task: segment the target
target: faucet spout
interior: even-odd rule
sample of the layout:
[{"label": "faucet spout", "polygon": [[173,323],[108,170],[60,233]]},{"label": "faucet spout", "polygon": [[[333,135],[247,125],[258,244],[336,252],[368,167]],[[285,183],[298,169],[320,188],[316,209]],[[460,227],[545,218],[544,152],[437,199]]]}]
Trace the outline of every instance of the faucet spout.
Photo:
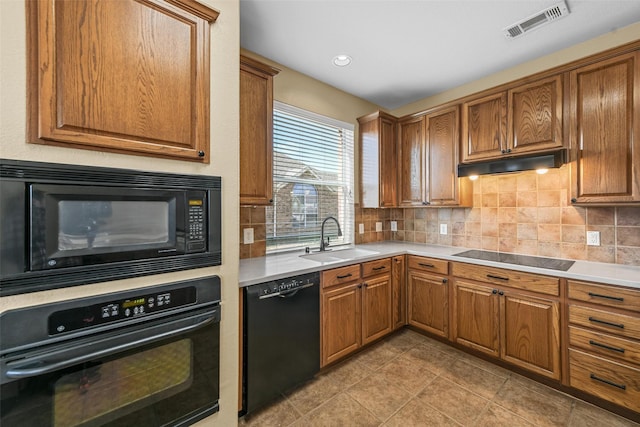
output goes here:
[{"label": "faucet spout", "polygon": [[333,216],[327,216],[323,221],[321,227],[321,232],[320,251],[325,251],[329,244],[325,242],[324,235],[324,231],[326,222],[329,220],[333,220],[336,224],[338,228],[338,236],[342,236],[342,233],[340,225],[337,219]]}]

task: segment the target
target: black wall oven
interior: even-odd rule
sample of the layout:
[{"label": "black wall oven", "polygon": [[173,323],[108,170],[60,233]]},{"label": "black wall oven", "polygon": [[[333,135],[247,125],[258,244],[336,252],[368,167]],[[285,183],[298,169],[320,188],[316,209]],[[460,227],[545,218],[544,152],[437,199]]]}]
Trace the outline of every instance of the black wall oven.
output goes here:
[{"label": "black wall oven", "polygon": [[167,174],[117,169],[5,160],[0,160],[0,264],[0,295],[6,295],[76,285],[221,264],[221,177]]},{"label": "black wall oven", "polygon": [[0,346],[0,426],[137,426],[189,425],[218,411],[219,387],[219,358],[220,282],[217,275],[200,279],[9,311],[0,316],[2,342]]}]

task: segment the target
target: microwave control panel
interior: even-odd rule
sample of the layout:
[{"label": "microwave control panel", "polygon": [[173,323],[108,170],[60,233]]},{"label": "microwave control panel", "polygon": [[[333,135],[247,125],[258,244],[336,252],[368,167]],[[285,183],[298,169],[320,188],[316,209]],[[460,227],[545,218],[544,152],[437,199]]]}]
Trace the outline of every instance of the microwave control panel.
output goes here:
[{"label": "microwave control panel", "polygon": [[188,220],[187,225],[187,252],[200,252],[205,250],[206,229],[207,229],[205,222],[206,215],[205,208],[206,210],[204,195],[201,196],[190,193],[188,197],[187,205],[188,209],[187,216]]},{"label": "microwave control panel", "polygon": [[121,321],[125,322],[135,318],[139,318],[154,313],[194,304],[197,300],[197,293],[195,287],[185,287],[152,294],[146,294],[124,299],[110,301],[103,303],[86,306],[82,306],[54,312],[49,316],[48,323],[49,336],[53,336],[95,326]]}]

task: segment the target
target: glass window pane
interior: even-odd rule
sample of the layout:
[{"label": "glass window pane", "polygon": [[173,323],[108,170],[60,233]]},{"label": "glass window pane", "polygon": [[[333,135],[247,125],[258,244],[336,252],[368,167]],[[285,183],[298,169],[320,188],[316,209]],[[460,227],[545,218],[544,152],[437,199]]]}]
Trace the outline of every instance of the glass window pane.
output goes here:
[{"label": "glass window pane", "polygon": [[274,109],[273,158],[274,203],[267,208],[267,252],[308,246],[319,247],[321,222],[328,216],[335,216],[341,224],[342,237],[337,236],[337,228],[334,222],[328,222],[325,228],[325,235],[329,237],[332,245],[353,243],[353,125],[341,122],[284,104],[275,102]]}]

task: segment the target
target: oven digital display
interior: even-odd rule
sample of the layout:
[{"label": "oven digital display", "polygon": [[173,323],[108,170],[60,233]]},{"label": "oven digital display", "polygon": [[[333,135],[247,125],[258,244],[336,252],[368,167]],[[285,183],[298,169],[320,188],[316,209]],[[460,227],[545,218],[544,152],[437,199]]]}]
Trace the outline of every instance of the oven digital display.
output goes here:
[{"label": "oven digital display", "polygon": [[81,306],[52,313],[49,317],[48,322],[49,336],[57,335],[113,322],[126,321],[135,317],[147,316],[157,312],[164,311],[193,304],[197,302],[196,290],[193,286],[179,289],[175,289],[170,292],[165,292],[106,302],[88,306]]},{"label": "oven digital display", "polygon": [[143,298],[139,298],[131,300],[126,300],[122,305],[123,308],[128,308],[137,306],[144,305],[146,301],[146,298],[142,297]]}]

